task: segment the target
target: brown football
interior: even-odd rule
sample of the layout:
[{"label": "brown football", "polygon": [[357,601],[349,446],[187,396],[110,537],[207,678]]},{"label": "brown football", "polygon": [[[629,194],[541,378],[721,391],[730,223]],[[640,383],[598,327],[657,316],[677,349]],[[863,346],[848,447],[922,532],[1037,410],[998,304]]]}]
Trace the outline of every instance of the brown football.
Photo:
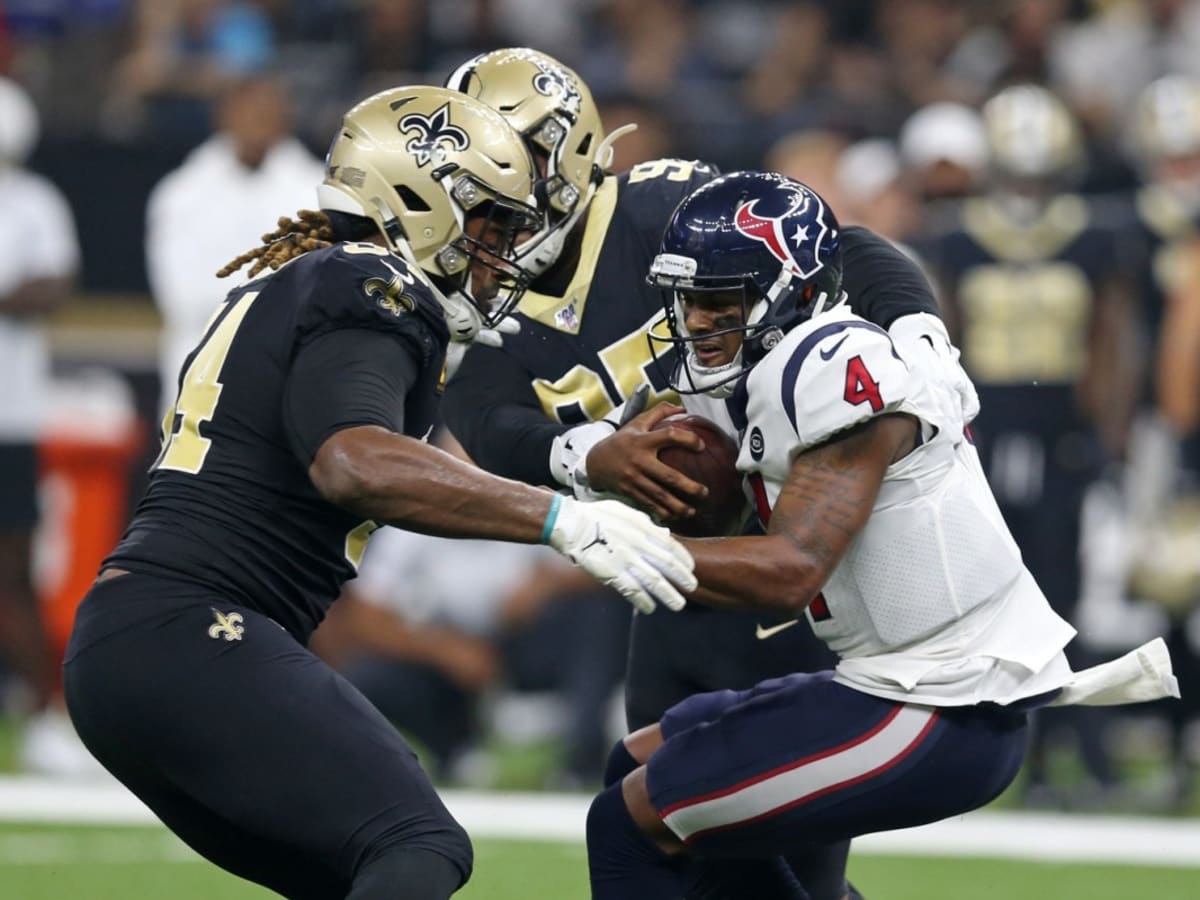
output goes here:
[{"label": "brown football", "polygon": [[704,440],[705,450],[698,452],[679,446],[668,446],[659,451],[660,460],[693,480],[705,485],[709,491],[707,498],[695,504],[696,512],[694,517],[668,520],[663,523],[679,534],[692,537],[719,536],[727,534],[739,524],[745,510],[746,501],[742,486],[742,477],[736,468],[739,449],[736,441],[712,421],[697,415],[674,415],[661,420],[653,429],[679,428],[694,432]]}]

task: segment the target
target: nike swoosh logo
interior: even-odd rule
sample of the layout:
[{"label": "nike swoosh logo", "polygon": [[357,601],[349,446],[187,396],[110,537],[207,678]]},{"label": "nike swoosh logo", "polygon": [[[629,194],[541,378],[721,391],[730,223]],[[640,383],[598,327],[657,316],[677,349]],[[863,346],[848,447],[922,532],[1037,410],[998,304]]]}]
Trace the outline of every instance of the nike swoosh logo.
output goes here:
[{"label": "nike swoosh logo", "polygon": [[800,620],[792,620],[771,627],[765,628],[760,624],[756,624],[756,638],[760,640],[764,640],[769,638],[780,632],[798,624]]},{"label": "nike swoosh logo", "polygon": [[849,335],[845,335],[834,345],[828,351],[820,349],[819,354],[822,360],[827,361],[832,358],[844,342],[848,339]]}]

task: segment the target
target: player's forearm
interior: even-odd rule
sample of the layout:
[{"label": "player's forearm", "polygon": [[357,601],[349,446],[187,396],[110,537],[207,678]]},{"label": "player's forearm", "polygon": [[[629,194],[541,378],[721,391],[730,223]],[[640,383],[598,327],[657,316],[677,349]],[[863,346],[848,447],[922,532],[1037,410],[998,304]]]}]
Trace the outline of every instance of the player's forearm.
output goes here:
[{"label": "player's forearm", "polygon": [[546,418],[540,410],[513,403],[478,407],[471,404],[443,402],[442,410],[447,426],[469,455],[480,467],[497,475],[531,484],[556,485],[549,464],[551,446],[555,438],[565,427]]},{"label": "player's forearm", "polygon": [[432,535],[538,543],[553,496],[547,491],[493,476],[434,447],[376,426],[364,426],[337,432],[322,445],[309,471],[314,483],[326,499],[362,518]]},{"label": "player's forearm", "polygon": [[699,581],[699,588],[688,596],[691,601],[719,608],[800,615],[820,590],[826,577],[825,569],[818,561],[801,552],[786,538],[775,535],[709,539],[681,539],[696,561],[695,573]]}]

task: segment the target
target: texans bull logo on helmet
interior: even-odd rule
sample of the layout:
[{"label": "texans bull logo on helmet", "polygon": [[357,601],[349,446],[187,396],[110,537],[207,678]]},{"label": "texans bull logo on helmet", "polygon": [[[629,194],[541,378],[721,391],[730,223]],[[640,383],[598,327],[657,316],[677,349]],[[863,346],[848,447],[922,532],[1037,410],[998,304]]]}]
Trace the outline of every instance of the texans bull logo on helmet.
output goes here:
[{"label": "texans bull logo on helmet", "polygon": [[[821,244],[829,230],[824,217],[824,208],[815,194],[796,195],[796,202],[780,216],[765,216],[756,212],[761,198],[746,201],[737,208],[734,223],[738,232],[765,245],[772,255],[788,269],[803,279],[810,277],[822,268],[821,255]],[[819,230],[816,235],[809,235],[814,224]],[[816,209],[808,210],[809,204],[816,204]],[[789,222],[794,217],[805,221]],[[811,240],[811,247],[804,247]]]}]

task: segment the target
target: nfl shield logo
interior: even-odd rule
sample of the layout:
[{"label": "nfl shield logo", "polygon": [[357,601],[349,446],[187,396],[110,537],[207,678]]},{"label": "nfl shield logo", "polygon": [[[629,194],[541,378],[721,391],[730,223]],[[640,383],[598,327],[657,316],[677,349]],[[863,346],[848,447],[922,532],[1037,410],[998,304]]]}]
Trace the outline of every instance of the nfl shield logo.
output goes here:
[{"label": "nfl shield logo", "polygon": [[555,315],[556,324],[562,328],[572,331],[577,331],[579,326],[579,320],[576,313],[574,299],[568,306],[558,311]]}]

